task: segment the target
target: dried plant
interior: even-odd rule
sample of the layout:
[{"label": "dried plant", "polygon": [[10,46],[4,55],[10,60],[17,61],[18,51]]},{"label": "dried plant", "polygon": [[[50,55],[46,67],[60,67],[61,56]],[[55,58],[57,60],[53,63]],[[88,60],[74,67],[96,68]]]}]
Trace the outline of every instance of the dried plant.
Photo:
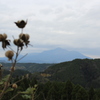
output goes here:
[{"label": "dried plant", "polygon": [[[0,100],[2,99],[3,95],[4,95],[6,90],[9,89],[8,91],[12,91],[12,90],[17,88],[18,87],[16,83],[10,84],[9,85],[11,78],[12,80],[12,75],[15,70],[15,66],[17,62],[18,60],[19,62],[18,57],[20,53],[23,49],[24,46],[28,47],[29,43],[30,43],[29,38],[30,38],[29,34],[27,34],[23,33],[23,28],[25,28],[25,27],[27,23],[27,19],[26,21],[22,20],[19,21],[15,22],[14,23],[19,27],[17,28],[21,28],[22,30],[20,35],[19,33],[19,38],[18,39],[14,39],[13,42],[16,47],[17,45],[17,50],[16,51],[11,48],[10,45],[10,40],[6,38],[8,38],[7,34],[3,33],[5,34],[0,34],[0,41],[2,44],[2,48],[5,49],[9,49],[7,48],[11,49],[7,51],[6,50],[5,55],[8,59],[8,60],[12,62],[12,65],[10,69],[10,74],[4,78],[3,79],[1,77],[0,79],[0,85],[2,88],[0,88],[1,89],[2,89],[2,92],[0,94]],[[2,65],[0,65],[0,72],[2,72],[2,67],[1,69]],[[24,55],[21,59],[20,57],[20,61],[23,57],[25,57]],[[3,75],[1,74],[0,74],[0,77]],[[12,88],[8,86],[11,86],[12,84]],[[14,97],[13,97],[14,99],[17,95]]]}]

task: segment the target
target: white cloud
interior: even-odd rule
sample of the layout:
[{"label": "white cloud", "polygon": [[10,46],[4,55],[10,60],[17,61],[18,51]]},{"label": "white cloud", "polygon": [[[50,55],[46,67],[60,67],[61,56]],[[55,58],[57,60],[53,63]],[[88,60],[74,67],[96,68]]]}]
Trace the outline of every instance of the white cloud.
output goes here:
[{"label": "white cloud", "polygon": [[[30,53],[33,49],[36,53],[36,50],[40,52],[41,51],[48,49],[48,48],[61,47],[71,50],[76,50],[89,55],[100,55],[99,53],[100,47],[100,38],[99,40],[100,34],[99,35],[100,29],[100,1],[98,0],[54,0],[50,1],[44,0],[1,0],[0,3],[0,33],[7,33],[9,36],[9,38],[12,38],[12,35],[17,38],[21,31],[21,30],[17,28],[14,24],[15,21],[23,19],[25,20],[28,19],[28,23],[25,29],[24,30],[25,33],[29,33],[31,37],[30,40],[31,40],[31,44],[35,46],[35,50],[34,49],[34,47],[29,47]],[[94,52],[89,52],[90,50]]]}]

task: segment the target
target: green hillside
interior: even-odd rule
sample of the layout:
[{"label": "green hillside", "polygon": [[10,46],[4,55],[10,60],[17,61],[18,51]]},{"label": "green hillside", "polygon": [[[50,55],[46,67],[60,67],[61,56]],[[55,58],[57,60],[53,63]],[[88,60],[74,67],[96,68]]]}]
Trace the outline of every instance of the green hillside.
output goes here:
[{"label": "green hillside", "polygon": [[[15,67],[17,69],[25,70],[31,72],[31,73],[38,72],[42,72],[50,66],[54,64],[44,64],[30,63],[17,63]],[[2,63],[3,67],[3,69],[10,70],[11,65],[12,67],[11,63]]]},{"label": "green hillside", "polygon": [[75,84],[79,84],[86,87],[90,86],[99,87],[100,87],[100,59],[93,59],[95,60],[91,59],[75,59],[75,60],[67,62],[65,62],[51,66],[47,69],[44,72],[44,73],[52,75],[49,78],[50,80],[55,81],[65,81],[70,80]]}]

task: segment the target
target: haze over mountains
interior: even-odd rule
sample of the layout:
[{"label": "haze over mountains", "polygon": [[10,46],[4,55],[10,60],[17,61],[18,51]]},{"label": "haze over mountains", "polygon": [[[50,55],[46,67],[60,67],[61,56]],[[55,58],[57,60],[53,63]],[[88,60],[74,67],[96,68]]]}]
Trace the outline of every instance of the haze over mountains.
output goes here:
[{"label": "haze over mountains", "polygon": [[[66,61],[71,61],[71,60],[79,58],[79,59],[90,58],[76,51],[69,51],[61,48],[57,48],[55,49],[44,51],[40,53],[30,53],[22,59],[21,58],[20,62],[27,63],[29,62],[34,63],[58,63]],[[7,58],[3,57],[4,58],[0,58],[0,61],[6,61],[7,63]],[[20,55],[19,59],[21,57]]]}]

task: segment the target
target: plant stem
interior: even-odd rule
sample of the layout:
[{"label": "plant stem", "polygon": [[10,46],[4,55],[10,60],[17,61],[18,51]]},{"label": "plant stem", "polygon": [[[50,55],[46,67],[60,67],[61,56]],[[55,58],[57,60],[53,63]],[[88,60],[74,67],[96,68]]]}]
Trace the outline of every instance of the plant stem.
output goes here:
[{"label": "plant stem", "polygon": [[17,93],[17,94],[13,96],[10,100],[12,100],[20,94],[21,93]]},{"label": "plant stem", "polygon": [[[10,76],[9,76],[7,81],[3,89],[1,94],[0,95],[0,100],[1,100],[5,92],[8,87],[8,83],[9,83],[12,77],[13,71],[11,69],[10,74]],[[14,62],[13,64],[12,62],[12,67],[14,68],[16,64],[18,56],[19,48],[20,47],[17,47],[17,51],[16,56]]]}]

